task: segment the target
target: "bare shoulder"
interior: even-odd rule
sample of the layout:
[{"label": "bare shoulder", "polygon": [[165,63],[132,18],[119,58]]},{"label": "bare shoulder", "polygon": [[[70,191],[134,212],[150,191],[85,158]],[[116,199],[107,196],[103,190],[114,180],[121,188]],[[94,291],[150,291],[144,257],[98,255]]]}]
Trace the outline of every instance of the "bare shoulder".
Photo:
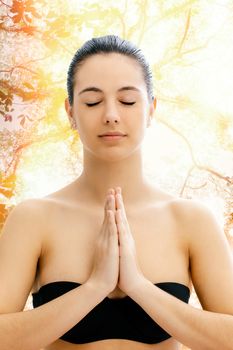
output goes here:
[{"label": "bare shoulder", "polygon": [[[42,236],[48,224],[48,219],[52,210],[53,205],[53,201],[47,198],[30,198],[22,201],[15,206],[11,209],[3,227],[3,231],[2,234],[4,234],[4,231],[7,230],[8,226],[19,227],[23,227],[27,228],[27,232],[29,232],[34,235],[38,235]],[[16,233],[19,230],[15,230]]]},{"label": "bare shoulder", "polygon": [[0,306],[1,312],[11,312],[22,311],[25,305],[28,296],[36,277],[38,262],[42,253],[44,245],[44,235],[47,215],[46,206],[47,202],[42,199],[26,199],[17,204],[10,212],[4,224],[0,238],[0,279],[1,283],[0,298]]},{"label": "bare shoulder", "polygon": [[214,227],[220,229],[219,232],[220,236],[223,232],[220,228],[220,224],[213,210],[209,208],[206,204],[199,200],[195,199],[186,199],[178,197],[180,198],[175,198],[170,201],[170,205],[173,211],[177,218],[180,222],[185,231],[189,234],[193,233],[196,237],[204,234],[207,235],[210,229]]},{"label": "bare shoulder", "polygon": [[178,219],[182,225],[182,231],[189,247],[189,254],[191,278],[196,292],[202,306],[205,310],[233,314],[233,302],[231,302],[233,290],[233,258],[230,245],[227,239],[222,226],[215,214],[206,204],[197,200],[192,200],[180,199],[174,201],[172,205]]},{"label": "bare shoulder", "polygon": [[7,218],[8,221],[12,219],[13,218],[15,219],[24,221],[26,219],[32,223],[40,219],[37,221],[41,222],[42,214],[45,210],[44,206],[46,202],[47,201],[39,198],[30,198],[22,201],[12,208]]},{"label": "bare shoulder", "polygon": [[188,199],[176,196],[172,196],[170,203],[172,205],[173,209],[177,211],[177,214],[188,214],[192,215],[196,213],[196,212],[209,211],[211,210],[201,201],[196,199]]}]

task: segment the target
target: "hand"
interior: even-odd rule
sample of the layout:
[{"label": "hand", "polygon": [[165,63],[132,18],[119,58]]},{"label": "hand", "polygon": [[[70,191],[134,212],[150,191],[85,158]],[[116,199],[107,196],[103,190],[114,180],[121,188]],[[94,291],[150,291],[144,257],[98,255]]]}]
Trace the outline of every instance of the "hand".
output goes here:
[{"label": "hand", "polygon": [[120,186],[115,189],[116,193],[115,195],[116,207],[115,218],[118,232],[119,244],[120,263],[119,268],[120,268],[118,285],[120,289],[129,295],[131,290],[133,290],[142,282],[146,279],[141,270],[139,264],[136,251],[136,247],[134,239],[131,232],[129,224],[127,219]]},{"label": "hand", "polygon": [[114,192],[111,188],[107,194],[105,203],[104,212],[104,219],[97,241],[92,271],[90,276],[87,282],[95,285],[98,289],[102,289],[106,295],[117,287],[119,272],[119,256],[118,237],[114,214],[115,212],[115,207]]}]

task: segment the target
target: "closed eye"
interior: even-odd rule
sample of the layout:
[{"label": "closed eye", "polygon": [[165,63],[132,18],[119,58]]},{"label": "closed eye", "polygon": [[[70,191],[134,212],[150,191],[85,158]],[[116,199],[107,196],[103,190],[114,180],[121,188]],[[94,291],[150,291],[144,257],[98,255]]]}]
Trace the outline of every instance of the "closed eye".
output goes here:
[{"label": "closed eye", "polygon": [[[87,106],[90,107],[98,105],[101,101],[93,103],[86,103]],[[127,105],[133,105],[137,102],[130,102],[120,101],[122,104]]]},{"label": "closed eye", "polygon": [[90,107],[97,105],[101,102],[99,101],[100,102],[90,103],[86,103],[87,106]]},{"label": "closed eye", "polygon": [[127,105],[132,105],[136,103],[134,102],[128,102],[120,101],[121,103]]}]

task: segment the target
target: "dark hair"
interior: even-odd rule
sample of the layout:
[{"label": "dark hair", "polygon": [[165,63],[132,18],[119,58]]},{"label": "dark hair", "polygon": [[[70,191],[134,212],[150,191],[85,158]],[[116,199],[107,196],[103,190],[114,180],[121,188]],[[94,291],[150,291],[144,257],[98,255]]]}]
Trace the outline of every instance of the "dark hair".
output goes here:
[{"label": "dark hair", "polygon": [[67,81],[67,85],[68,97],[70,105],[74,104],[73,103],[73,94],[75,73],[76,73],[79,67],[84,60],[89,57],[96,54],[109,53],[119,53],[125,55],[134,59],[139,63],[142,69],[146,85],[148,96],[150,100],[154,99],[153,95],[153,91],[152,74],[149,65],[144,56],[141,50],[135,46],[129,41],[122,39],[115,35],[108,35],[100,37],[94,38],[84,43],[76,52],[70,64],[68,71]]}]

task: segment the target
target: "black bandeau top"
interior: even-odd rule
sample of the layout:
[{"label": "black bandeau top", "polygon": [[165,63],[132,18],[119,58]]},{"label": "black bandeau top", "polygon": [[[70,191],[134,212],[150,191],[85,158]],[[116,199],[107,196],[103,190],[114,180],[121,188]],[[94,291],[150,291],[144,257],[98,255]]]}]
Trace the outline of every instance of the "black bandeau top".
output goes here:
[{"label": "black bandeau top", "polygon": [[[76,344],[82,344],[107,339],[125,339],[150,344],[155,344],[163,341],[171,337],[168,333],[159,326],[135,301],[128,296],[121,298],[110,298],[106,297],[97,305],[82,319],[72,328],[59,338],[65,341]],[[82,284],[71,281],[56,281],[43,285],[38,292],[32,294],[32,300],[34,308],[46,303],[62,295],[71,290],[80,286]],[[154,284],[159,288],[176,297],[184,302],[188,303],[190,295],[190,291],[188,287],[180,283],[174,282],[162,282]]]}]

